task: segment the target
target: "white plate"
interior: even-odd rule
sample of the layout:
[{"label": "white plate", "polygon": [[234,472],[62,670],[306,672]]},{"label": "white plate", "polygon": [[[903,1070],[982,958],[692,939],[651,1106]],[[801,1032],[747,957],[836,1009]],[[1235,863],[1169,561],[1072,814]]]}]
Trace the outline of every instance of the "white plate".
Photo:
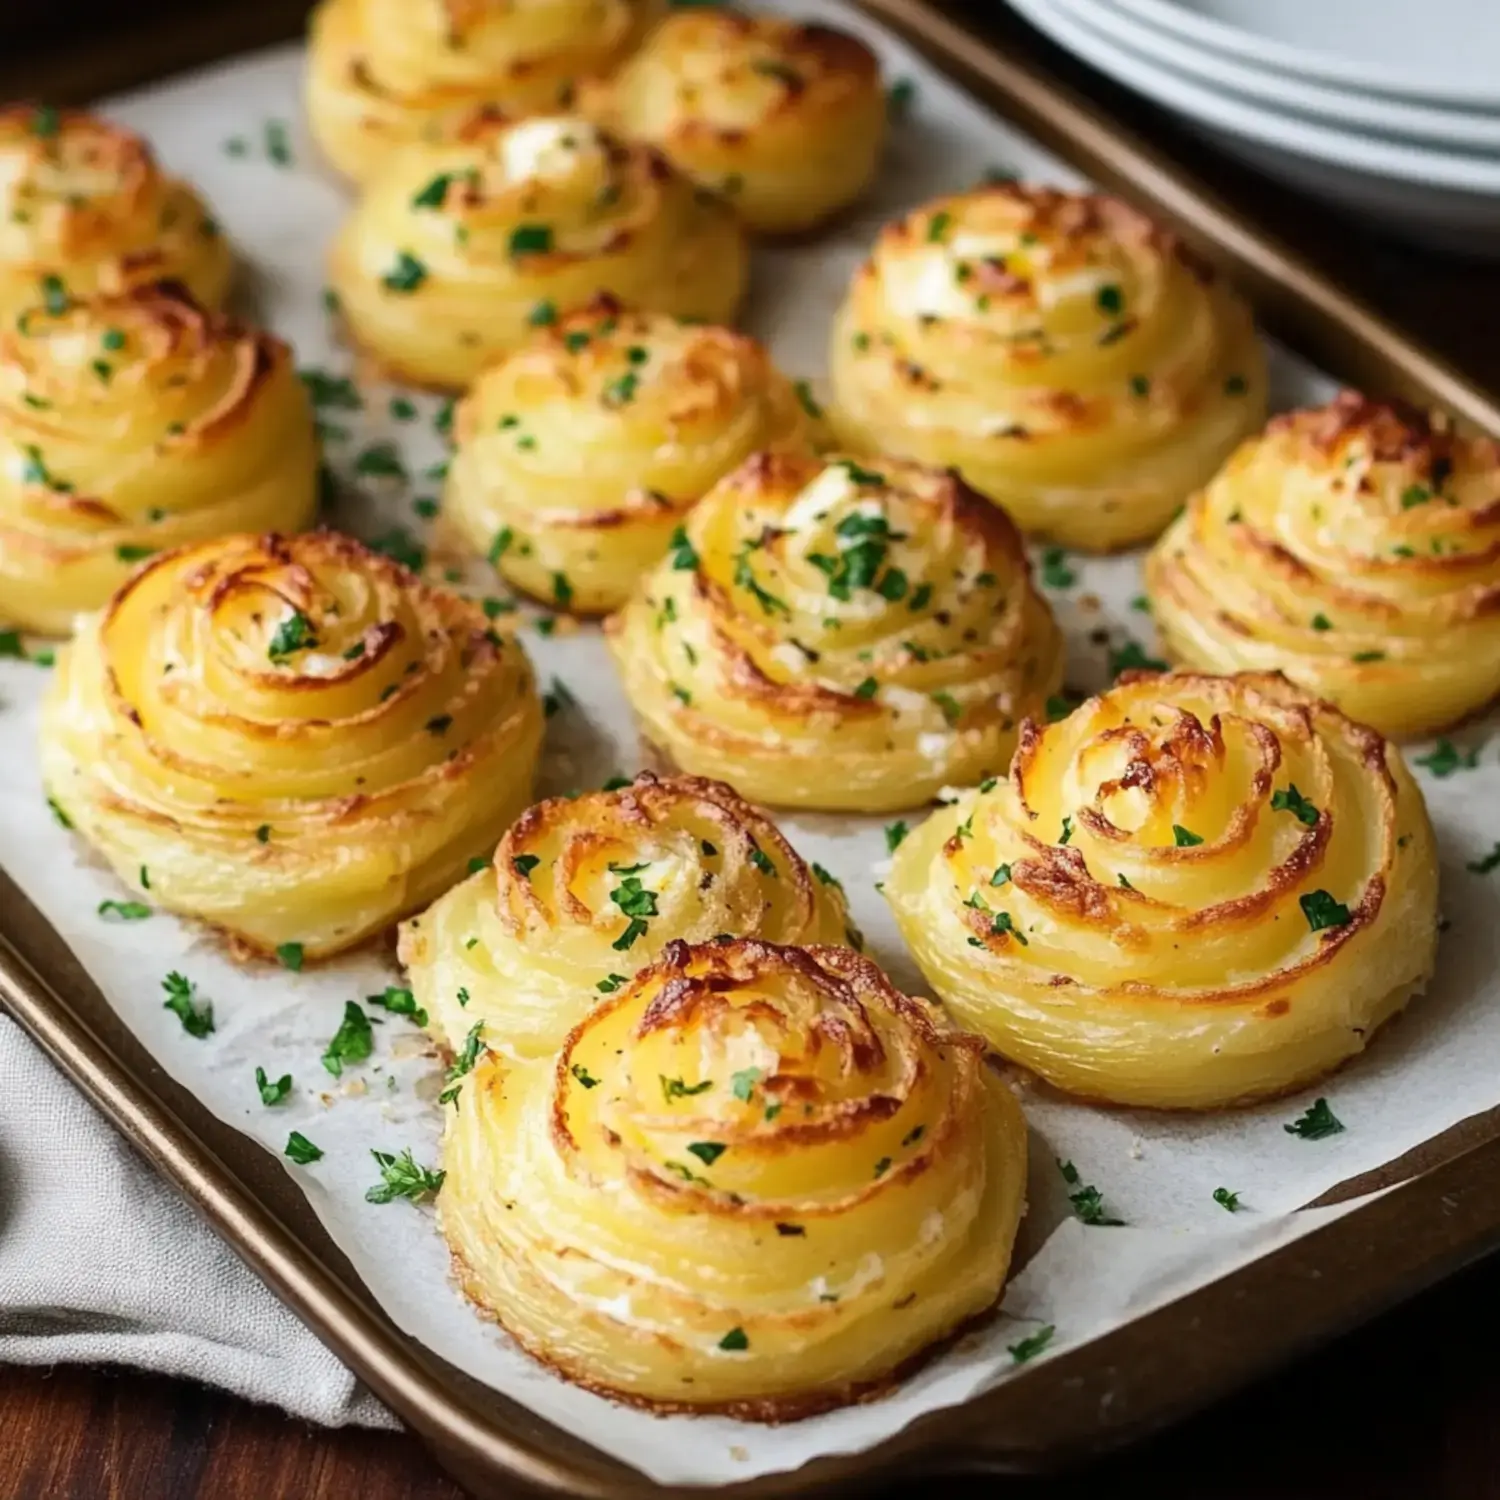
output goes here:
[{"label": "white plate", "polygon": [[1318,125],[1188,81],[1134,54],[1058,7],[1057,0],[1009,0],[1015,9],[1057,42],[1111,76],[1180,114],[1198,129],[1268,173],[1379,222],[1392,235],[1484,257],[1500,257],[1500,161],[1383,142]]},{"label": "white plate", "polygon": [[1307,79],[1315,79],[1367,91],[1491,108],[1500,107],[1500,6],[1493,0],[1392,0],[1117,0],[1117,4],[1155,27],[1223,54]]},{"label": "white plate", "polygon": [[1467,151],[1500,151],[1500,111],[1438,107],[1336,87],[1249,63],[1185,41],[1173,33],[1151,27],[1133,15],[1122,0],[1056,0],[1059,8],[1136,53],[1195,82],[1229,89],[1253,102],[1289,109],[1323,123],[1401,142]]}]

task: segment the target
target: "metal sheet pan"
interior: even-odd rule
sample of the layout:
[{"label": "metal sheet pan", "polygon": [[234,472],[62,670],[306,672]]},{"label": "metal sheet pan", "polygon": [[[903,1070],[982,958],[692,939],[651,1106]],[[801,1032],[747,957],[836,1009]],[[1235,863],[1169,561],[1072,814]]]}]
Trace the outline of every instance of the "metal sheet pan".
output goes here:
[{"label": "metal sheet pan", "polygon": [[[772,1496],[883,1484],[898,1476],[976,1470],[1033,1473],[1152,1431],[1425,1287],[1500,1244],[1500,1110],[1458,1126],[1380,1172],[1341,1186],[1332,1197],[1392,1187],[1351,1215],[1077,1351],[1063,1351],[983,1398],[929,1416],[875,1449],[820,1461],[715,1493]],[[176,1185],[270,1286],[428,1443],[440,1462],[481,1497],[529,1491],[623,1499],[660,1492],[640,1475],[470,1378],[399,1331],[373,1300],[278,1163],[169,1080],[119,1020],[58,937],[16,888],[0,875],[0,1001],[116,1126]],[[1090,176],[1170,222],[1250,293],[1266,326],[1325,368],[1353,384],[1433,402],[1500,436],[1500,403],[1447,362],[1345,292],[1156,149],[1061,85],[1020,46],[1001,54],[924,0],[861,0],[980,98]],[[0,95],[80,101],[296,34],[308,8],[301,0],[196,9],[132,31],[130,39],[72,40],[63,55],[0,60]]]}]

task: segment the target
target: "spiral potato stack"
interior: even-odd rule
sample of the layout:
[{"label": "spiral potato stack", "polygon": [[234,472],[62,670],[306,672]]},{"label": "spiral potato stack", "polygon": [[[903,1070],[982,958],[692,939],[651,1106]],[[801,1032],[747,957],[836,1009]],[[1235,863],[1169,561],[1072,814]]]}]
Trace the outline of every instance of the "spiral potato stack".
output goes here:
[{"label": "spiral potato stack", "polygon": [[1205,1108],[1283,1092],[1312,1080],[1357,1053],[1430,977],[1436,944],[1437,855],[1423,799],[1396,749],[1276,675],[1209,676],[1137,673],[1045,730],[1028,724],[1007,781],[990,783],[937,813],[899,848],[885,891],[902,931],[930,982],[955,1013],[1003,1052],[1071,1094],[1137,1106]]},{"label": "spiral potato stack", "polygon": [[1191,261],[1170,233],[1116,199],[1006,183],[934,202],[885,228],[835,321],[830,359],[837,401],[831,418],[840,440],[858,451],[885,451],[959,469],[970,484],[1006,509],[1023,529],[1087,550],[1110,550],[1149,539],[1162,529],[1175,509],[1262,420],[1265,404],[1264,360],[1247,306],[1224,282]]},{"label": "spiral potato stack", "polygon": [[163,279],[180,280],[205,307],[217,307],[227,294],[234,264],[228,243],[193,188],[162,173],[144,139],[82,111],[13,105],[0,110],[0,321],[9,322],[33,306],[57,312],[71,299],[124,292]]},{"label": "spiral potato stack", "polygon": [[624,604],[639,577],[661,557],[689,509],[719,479],[758,448],[810,448],[814,426],[794,390],[755,340],[725,328],[686,324],[663,314],[631,312],[605,297],[548,327],[542,336],[482,374],[456,414],[457,449],[449,467],[445,511],[512,584],[539,598],[584,613],[602,613]]},{"label": "spiral potato stack", "polygon": [[638,41],[646,24],[662,7],[658,0],[409,0],[323,0],[311,22],[306,90],[310,125],[319,144],[340,171],[360,182],[371,178],[393,150],[416,141],[437,141],[457,128],[465,115],[477,107],[498,106],[512,116],[568,106],[577,80],[608,69]]},{"label": "spiral potato stack", "polygon": [[28,312],[18,325],[0,324],[0,618],[40,632],[67,634],[77,613],[101,607],[142,558],[188,541],[244,530],[298,530],[311,520],[316,500],[317,446],[311,409],[284,342],[199,307],[181,288],[166,284]]},{"label": "spiral potato stack", "polygon": [[885,141],[886,103],[877,58],[858,38],[832,28],[731,11],[695,8],[669,16],[613,78],[582,91],[580,107],[619,134],[652,143],[693,179],[726,197],[751,230],[778,234],[810,230],[859,197],[874,177]]},{"label": "spiral potato stack", "polygon": [[1170,652],[1193,666],[1217,671],[1272,667],[1388,735],[1417,736],[1447,726],[1493,701],[1500,684],[1500,443],[1458,433],[1446,418],[1344,392],[1329,406],[1277,416],[1262,436],[1245,444],[1192,503],[1146,561],[1146,579],[1154,613]]},{"label": "spiral potato stack", "polygon": [[793,944],[858,944],[837,880],[817,866],[811,871],[774,826],[724,784],[691,777],[658,779],[648,771],[621,789],[541,802],[522,816],[502,839],[493,862],[404,926],[400,953],[418,1000],[434,1021],[434,1032],[457,1052],[473,1024],[482,1021],[488,1045],[522,1056],[551,1057],[592,1007],[657,958],[670,941],[706,942],[722,934]]},{"label": "spiral potato stack", "polygon": [[680,942],[576,1027],[558,1057],[514,1063],[493,1052],[479,1060],[449,1117],[440,1217],[465,1289],[534,1354],[581,1384],[655,1406],[782,1420],[848,1401],[888,1381],[897,1368],[997,1299],[1009,1259],[1025,1185],[1025,1127],[1013,1098],[984,1068],[977,1039],[949,1030],[928,1004],[899,994],[872,963],[843,948],[797,949],[747,940],[693,947]]},{"label": "spiral potato stack", "polygon": [[551,310],[571,311],[603,291],[657,311],[718,322],[731,320],[747,279],[743,234],[728,207],[701,193],[646,146],[618,142],[579,116],[547,116],[511,123],[480,113],[444,145],[410,147],[397,154],[371,183],[332,247],[331,277],[353,336],[397,375],[424,384],[455,388],[469,383],[493,357],[518,347]]},{"label": "spiral potato stack", "polygon": [[1062,642],[1049,610],[1033,589],[1020,541],[1007,519],[952,476],[887,459],[872,469],[847,459],[764,453],[746,462],[700,502],[679,542],[610,625],[609,644],[646,737],[686,770],[730,780],[749,797],[774,805],[872,812],[918,805],[948,783],[964,784],[1004,767],[1022,715],[1036,710],[1060,682]]},{"label": "spiral potato stack", "polygon": [[406,570],[347,538],[321,533],[290,537],[231,537],[163,555],[142,568],[59,656],[41,727],[42,776],[53,802],[132,887],[147,884],[157,905],[211,922],[254,952],[295,944],[310,959],[337,952],[430,900],[462,875],[469,856],[491,847],[529,798],[542,718],[529,666],[519,647],[492,635],[478,607],[418,583]]}]

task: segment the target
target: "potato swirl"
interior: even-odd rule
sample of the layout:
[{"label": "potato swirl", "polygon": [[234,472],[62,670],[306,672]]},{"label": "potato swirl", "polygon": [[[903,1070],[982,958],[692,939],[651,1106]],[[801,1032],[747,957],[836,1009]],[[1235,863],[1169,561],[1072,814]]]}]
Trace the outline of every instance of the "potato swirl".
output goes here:
[{"label": "potato swirl", "polygon": [[362,183],[377,174],[392,150],[415,141],[443,139],[475,108],[492,104],[516,116],[568,105],[577,80],[608,70],[636,44],[644,28],[661,7],[660,0],[430,0],[322,0],[311,18],[306,86],[309,119],[315,138],[340,172]]},{"label": "potato swirl", "polygon": [[680,322],[664,314],[628,312],[607,296],[554,324],[546,334],[483,373],[456,413],[457,448],[449,467],[445,511],[513,585],[552,604],[583,613],[602,613],[623,605],[642,574],[664,554],[675,527],[716,481],[759,448],[811,449],[814,428],[794,389],[755,340],[727,329]]},{"label": "potato swirl", "polygon": [[777,234],[810,230],[859,197],[875,176],[885,138],[886,106],[878,59],[862,41],[837,29],[724,10],[694,9],[670,15],[612,78],[582,90],[579,107],[623,136],[651,142],[692,178],[729,199],[751,230]]},{"label": "potato swirl", "polygon": [[924,973],[955,1013],[1005,1053],[1069,1093],[1131,1105],[1205,1109],[1283,1092],[1314,1079],[1356,1053],[1430,976],[1435,953],[1437,873],[1434,839],[1421,794],[1396,749],[1274,673],[1230,677],[1130,672],[1116,687],[1045,730],[1027,723],[1008,781],[989,784],[936,814],[899,847],[884,892]]},{"label": "potato swirl", "polygon": [[918,805],[949,783],[968,784],[1005,766],[1022,715],[1037,710],[1061,680],[1063,639],[1031,579],[1019,538],[1007,518],[952,476],[890,459],[871,470],[849,460],[762,453],[721,482],[695,509],[681,538],[623,611],[608,622],[610,646],[646,736],[686,770],[731,781],[743,794],[772,805],[875,812]]},{"label": "potato swirl", "polygon": [[748,260],[742,232],[727,206],[696,189],[646,146],[617,142],[580,117],[537,117],[513,125],[481,113],[449,143],[400,151],[372,183],[334,243],[330,272],[352,335],[401,377],[446,388],[466,386],[494,357],[517,347],[549,316],[581,306],[602,291],[630,304],[713,322],[730,322],[744,290]]},{"label": "potato swirl", "polygon": [[578,1383],[660,1409],[725,1410],[744,1418],[781,1421],[847,1402],[888,1383],[902,1365],[996,1301],[1005,1277],[1025,1186],[1026,1126],[1009,1091],[983,1068],[978,1039],[948,1029],[933,1006],[897,993],[875,965],[844,948],[801,949],[746,940],[696,946],[679,943],[575,1028],[559,1058],[512,1062],[491,1051],[464,1084],[448,1123],[439,1214],[464,1286],[530,1352]]},{"label": "potato swirl", "polygon": [[491,847],[528,800],[543,721],[530,667],[520,648],[493,635],[476,606],[420,583],[402,567],[337,534],[231,537],[166,554],[145,565],[61,653],[41,721],[43,779],[55,804],[131,885],[148,883],[155,904],[209,921],[253,952],[295,945],[297,960],[335,953],[431,900],[461,876],[470,857]]},{"label": "potato swirl", "polygon": [[837,404],[830,417],[841,440],[857,450],[897,452],[929,463],[956,466],[974,487],[1006,508],[1022,528],[1086,550],[1111,550],[1150,538],[1265,414],[1265,367],[1247,306],[1223,281],[1192,261],[1172,235],[1117,199],[1005,183],[934,202],[885,228],[835,321],[831,360]]},{"label": "potato swirl", "polygon": [[8,323],[34,305],[54,312],[70,299],[117,293],[164,279],[180,280],[204,306],[219,307],[228,291],[234,265],[229,245],[192,187],[162,173],[143,138],[82,111],[14,105],[0,110],[0,322]]},{"label": "potato swirl", "polygon": [[309,523],[316,505],[318,456],[312,410],[284,342],[221,315],[204,312],[180,286],[164,284],[27,313],[18,326],[0,325],[0,617],[34,630],[64,635],[78,612],[100,608],[143,556],[193,540],[249,529],[297,529]]},{"label": "potato swirl", "polygon": [[1326,407],[1277,416],[1260,437],[1245,444],[1164,536],[1146,563],[1147,589],[1166,644],[1176,658],[1206,670],[1276,669],[1388,735],[1417,736],[1445,727],[1490,703],[1500,691],[1500,443],[1458,433],[1445,417],[1344,392]]},{"label": "potato swirl", "polygon": [[555,1056],[569,1032],[594,1005],[658,958],[669,941],[705,942],[724,934],[800,945],[858,943],[837,880],[819,867],[809,869],[774,826],[726,785],[693,777],[659,779],[647,771],[624,788],[547,801],[530,808],[508,831],[490,864],[402,927],[401,955],[418,1001],[432,1018],[434,1034],[459,1052],[471,1027],[482,1020],[487,1045],[521,1056]]}]

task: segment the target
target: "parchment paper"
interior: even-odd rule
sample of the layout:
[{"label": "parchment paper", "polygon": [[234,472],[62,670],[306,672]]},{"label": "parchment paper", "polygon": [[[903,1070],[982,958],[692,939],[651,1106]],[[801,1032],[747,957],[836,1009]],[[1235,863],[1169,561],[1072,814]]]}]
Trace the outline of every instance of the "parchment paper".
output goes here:
[{"label": "parchment paper", "polygon": [[[574,1389],[533,1364],[454,1292],[430,1211],[402,1201],[375,1207],[363,1195],[379,1176],[369,1151],[412,1148],[420,1162],[436,1163],[438,1063],[410,1024],[376,1011],[376,1053],[335,1081],[318,1063],[346,1002],[383,990],[394,970],[368,953],[302,974],[236,967],[200,932],[161,913],[133,925],[98,917],[98,902],[127,895],[51,818],[40,788],[33,745],[45,667],[0,660],[0,862],[72,945],[101,989],[165,1069],[223,1119],[280,1154],[291,1129],[307,1134],[326,1154],[312,1167],[288,1166],[318,1215],[397,1324],[464,1369],[661,1481],[723,1483],[870,1445],[918,1416],[1015,1374],[1007,1346],[1045,1323],[1057,1326],[1053,1349],[1072,1348],[1305,1232],[1344,1210],[1292,1213],[1336,1183],[1388,1161],[1461,1119],[1500,1103],[1500,878],[1466,870],[1500,838],[1500,771],[1493,746],[1480,750],[1478,766],[1441,779],[1421,771],[1442,846],[1446,933],[1436,985],[1357,1062],[1306,1095],[1239,1112],[1185,1118],[1079,1107],[1017,1078],[1033,1131],[1030,1209],[1004,1316],[880,1402],[775,1430],[714,1418],[654,1418]],[[149,136],[167,166],[200,184],[247,265],[255,313],[296,345],[300,365],[353,374],[322,307],[323,255],[349,199],[317,161],[299,120],[301,50],[291,45],[117,100],[106,112]],[[804,0],[772,7],[857,30],[881,51],[889,76],[916,85],[877,195],[831,238],[793,249],[757,250],[749,324],[791,373],[821,380],[828,323],[849,275],[882,222],[921,198],[970,185],[991,168],[1071,184],[1077,176],[985,112],[879,27],[843,4]],[[346,487],[331,519],[368,539],[400,524],[432,546],[431,572],[453,565],[412,503],[440,490],[422,471],[445,456],[433,398],[413,397],[419,417],[401,421],[389,408],[395,390],[363,381],[364,411],[329,413],[328,457]],[[577,701],[549,721],[543,791],[590,787],[641,764],[626,705],[594,631],[544,637],[529,622],[521,633],[545,683],[558,677]],[[1130,607],[1140,590],[1138,557],[1093,562],[1069,558],[1076,583],[1050,596],[1070,636],[1071,686],[1090,690],[1108,681],[1108,654],[1130,638],[1153,650],[1149,618]],[[907,987],[923,987],[874,888],[887,854],[881,820],[781,819],[795,846],[842,877],[873,954]],[[162,1006],[161,978],[181,969],[213,1003],[217,1031],[195,1041]],[[1072,1218],[1056,1158],[1070,1159],[1126,1228],[1086,1227]],[[1277,405],[1325,399],[1333,385],[1284,351],[1273,351]],[[1322,1092],[1348,1130],[1312,1143],[1283,1130]],[[359,478],[357,454],[383,441],[398,446],[412,482]],[[288,1104],[264,1108],[252,1077],[257,1066],[296,1079]],[[288,125],[293,161],[279,166],[267,148],[267,124]],[[484,568],[467,568],[464,581],[478,593],[504,594]],[[1241,1212],[1230,1214],[1212,1199],[1217,1186],[1240,1193]],[[1464,751],[1485,743],[1485,724],[1454,737]]]}]

